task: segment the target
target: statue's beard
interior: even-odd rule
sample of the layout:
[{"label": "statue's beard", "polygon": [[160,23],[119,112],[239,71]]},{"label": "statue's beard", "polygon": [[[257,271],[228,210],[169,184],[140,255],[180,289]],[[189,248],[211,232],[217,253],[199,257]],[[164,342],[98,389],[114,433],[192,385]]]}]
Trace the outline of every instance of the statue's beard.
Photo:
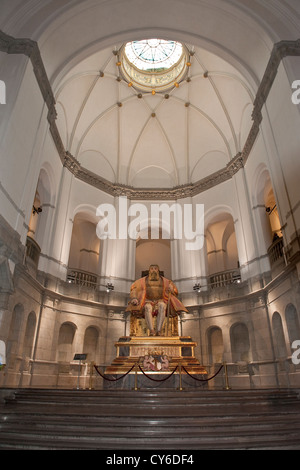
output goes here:
[{"label": "statue's beard", "polygon": [[149,280],[156,281],[160,280],[159,279],[159,274],[156,272],[151,272],[153,273],[149,273]]}]

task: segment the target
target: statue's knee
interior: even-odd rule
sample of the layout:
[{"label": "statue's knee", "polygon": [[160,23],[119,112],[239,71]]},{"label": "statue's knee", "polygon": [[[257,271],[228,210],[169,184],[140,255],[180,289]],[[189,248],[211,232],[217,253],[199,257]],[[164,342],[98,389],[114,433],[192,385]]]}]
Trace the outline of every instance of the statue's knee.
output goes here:
[{"label": "statue's knee", "polygon": [[162,301],[161,300],[158,304],[158,308],[159,312],[165,312],[166,310],[166,304]]}]

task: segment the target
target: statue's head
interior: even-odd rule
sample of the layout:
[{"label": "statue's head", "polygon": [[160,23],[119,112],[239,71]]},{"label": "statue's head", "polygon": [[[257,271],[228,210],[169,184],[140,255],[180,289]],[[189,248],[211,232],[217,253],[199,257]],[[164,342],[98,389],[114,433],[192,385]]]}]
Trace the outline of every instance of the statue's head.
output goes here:
[{"label": "statue's head", "polygon": [[159,266],[155,264],[151,265],[150,265],[149,269],[149,273],[148,276],[150,280],[158,280],[160,275],[159,272]]}]

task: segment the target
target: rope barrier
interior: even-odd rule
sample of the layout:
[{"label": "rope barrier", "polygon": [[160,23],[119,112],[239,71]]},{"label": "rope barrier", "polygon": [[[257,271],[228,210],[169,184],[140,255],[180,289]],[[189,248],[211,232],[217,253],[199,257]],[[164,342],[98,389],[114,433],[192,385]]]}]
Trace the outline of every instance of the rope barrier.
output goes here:
[{"label": "rope barrier", "polygon": [[98,374],[104,379],[110,381],[117,381],[125,377],[126,376],[132,371],[136,364],[135,364],[131,367],[132,368],[127,371],[129,372],[127,372],[121,376],[117,378],[111,379],[107,377],[106,377],[98,370],[98,366],[94,365],[94,367]]},{"label": "rope barrier", "polygon": [[139,368],[144,375],[149,379],[153,381],[160,382],[166,381],[167,380],[174,374],[178,367],[178,364],[176,367],[172,372],[170,375],[163,379],[155,379],[146,374],[145,373],[142,369],[140,365],[139,364]]},{"label": "rope barrier", "polygon": [[217,375],[218,375],[222,368],[223,368],[223,364],[222,364],[218,371],[212,376],[210,378],[204,379],[199,379],[195,377],[188,372],[184,366],[182,366],[182,367],[189,376],[195,380],[204,382],[208,381],[212,379]]},{"label": "rope barrier", "polygon": [[[140,364],[136,363],[124,374],[120,377],[111,379],[102,374],[98,369],[98,366],[94,365],[94,367],[97,372],[104,380],[111,381],[117,381],[123,378],[129,374],[134,368],[137,364],[144,376],[153,381],[160,382],[166,381],[167,380],[175,373],[178,368],[178,364],[175,368],[168,376],[162,379],[156,379],[146,374],[141,367]],[[187,370],[183,365],[181,366],[187,374],[188,375],[195,380],[202,382],[206,382],[210,380],[211,380],[218,375],[224,366],[223,364],[222,364],[218,371],[212,376],[206,379],[199,379],[190,374]]]}]

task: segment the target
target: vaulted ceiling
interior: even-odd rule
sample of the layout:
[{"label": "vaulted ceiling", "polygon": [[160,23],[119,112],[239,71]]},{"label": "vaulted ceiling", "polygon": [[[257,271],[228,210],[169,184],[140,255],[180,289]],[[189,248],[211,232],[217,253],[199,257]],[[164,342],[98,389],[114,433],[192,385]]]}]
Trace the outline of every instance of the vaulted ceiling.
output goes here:
[{"label": "vaulted ceiling", "polygon": [[83,167],[112,182],[137,187],[167,188],[195,182],[223,168],[242,149],[251,126],[251,116],[254,94],[243,77],[234,67],[212,53],[189,44],[185,45],[193,53],[188,73],[178,88],[174,87],[169,91],[153,95],[149,92],[143,93],[131,86],[122,78],[114,51],[123,45],[119,44],[113,48],[109,47],[94,54],[82,61],[68,72],[60,83],[56,91],[56,98],[58,117],[57,124],[66,149],[78,160]]},{"label": "vaulted ceiling", "polygon": [[[274,44],[282,40],[299,38],[299,27],[296,12],[299,8],[296,0],[167,0],[64,0],[2,0],[0,29],[16,38],[28,38],[37,41],[45,69],[56,100],[57,126],[65,149],[78,160],[82,167],[114,184],[131,186],[135,188],[171,188],[194,183],[224,168],[243,148],[250,130],[254,99],[265,72]],[[155,37],[186,43],[187,48],[194,52],[188,74],[182,82],[167,93],[142,93],[127,84],[124,79],[118,80],[120,73],[114,52],[128,41]]]}]

